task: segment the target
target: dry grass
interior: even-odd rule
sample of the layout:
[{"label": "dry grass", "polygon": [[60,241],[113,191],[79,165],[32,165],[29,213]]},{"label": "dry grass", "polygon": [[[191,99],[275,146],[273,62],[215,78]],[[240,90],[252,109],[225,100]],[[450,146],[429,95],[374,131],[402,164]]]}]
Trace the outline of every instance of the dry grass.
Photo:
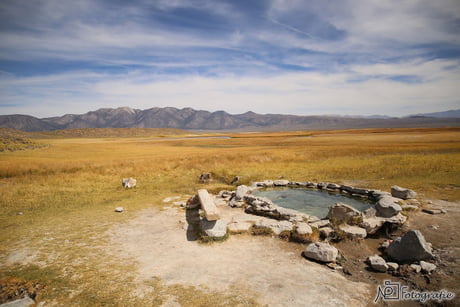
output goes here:
[{"label": "dry grass", "polygon": [[[100,305],[157,305],[171,297],[196,306],[214,304],[220,299],[232,305],[255,305],[252,292],[236,296],[231,288],[227,293],[217,293],[181,287],[166,287],[159,281],[140,285],[136,282],[134,264],[121,263],[104,252],[107,242],[106,231],[116,223],[122,223],[135,216],[137,209],[161,205],[161,200],[166,196],[192,194],[202,185],[196,180],[201,172],[213,172],[217,180],[205,186],[212,191],[232,188],[226,184],[237,174],[243,183],[282,176],[294,180],[327,181],[388,190],[394,184],[411,188],[423,196],[460,201],[460,129],[399,129],[395,130],[370,130],[323,132],[254,133],[233,135],[233,139],[186,139],[164,140],[148,137],[122,138],[51,138],[36,141],[49,143],[49,147],[31,150],[0,153],[0,223],[2,230],[0,236],[1,274],[25,278],[33,272],[34,279],[41,279],[50,286],[43,292],[41,299],[67,305],[95,306]],[[8,264],[7,259],[13,251],[30,250],[28,258],[35,266]],[[137,178],[139,187],[129,190],[121,189],[121,178],[129,176]],[[122,206],[127,210],[120,215],[113,212],[116,206]]]}]

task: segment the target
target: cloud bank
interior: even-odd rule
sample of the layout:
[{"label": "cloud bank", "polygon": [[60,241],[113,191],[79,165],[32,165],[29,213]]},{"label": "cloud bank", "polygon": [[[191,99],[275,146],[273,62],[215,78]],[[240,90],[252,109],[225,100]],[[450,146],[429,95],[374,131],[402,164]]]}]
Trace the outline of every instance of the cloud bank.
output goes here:
[{"label": "cloud bank", "polygon": [[455,0],[427,1],[307,1],[303,0],[241,1],[128,1],[4,0],[0,4],[0,114],[24,113],[41,117],[84,112],[104,107],[128,106],[141,109],[159,106],[190,107],[209,110],[224,110],[234,114],[251,110],[259,113],[368,115],[372,114],[403,115],[460,108],[460,3]]}]

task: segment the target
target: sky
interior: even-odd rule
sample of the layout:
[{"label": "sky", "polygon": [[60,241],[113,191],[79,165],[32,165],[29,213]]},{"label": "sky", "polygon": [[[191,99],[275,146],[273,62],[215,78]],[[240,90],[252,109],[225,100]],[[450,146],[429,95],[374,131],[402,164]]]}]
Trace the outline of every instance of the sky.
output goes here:
[{"label": "sky", "polygon": [[168,106],[212,111],[223,110],[232,114],[248,112],[311,115],[366,115],[381,114],[395,116],[460,109],[460,0],[164,0],[0,0],[0,114],[26,114],[42,117],[84,113],[101,108],[127,106],[137,109]]}]

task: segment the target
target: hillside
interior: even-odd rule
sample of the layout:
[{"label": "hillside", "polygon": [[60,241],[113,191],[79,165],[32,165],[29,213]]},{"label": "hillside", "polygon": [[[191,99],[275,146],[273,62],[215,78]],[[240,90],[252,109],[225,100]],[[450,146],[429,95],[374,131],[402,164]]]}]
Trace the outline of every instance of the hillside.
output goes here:
[{"label": "hillside", "polygon": [[[105,108],[79,115],[69,114],[63,116],[46,118],[41,119],[26,115],[0,115],[0,127],[11,128],[26,131],[49,131],[63,129],[101,128],[169,128],[189,130],[200,130],[217,131],[221,130],[234,131],[264,131],[309,130],[352,129],[367,128],[397,128],[420,127],[447,127],[460,126],[459,118],[433,117],[420,115],[404,118],[388,118],[384,116],[361,117],[335,116],[305,116],[274,114],[259,114],[252,112],[234,115],[223,111],[212,112],[187,108],[179,109],[171,107],[160,108],[156,107],[144,110],[134,109],[127,107],[119,108]],[[450,112],[453,116],[457,113]]]}]

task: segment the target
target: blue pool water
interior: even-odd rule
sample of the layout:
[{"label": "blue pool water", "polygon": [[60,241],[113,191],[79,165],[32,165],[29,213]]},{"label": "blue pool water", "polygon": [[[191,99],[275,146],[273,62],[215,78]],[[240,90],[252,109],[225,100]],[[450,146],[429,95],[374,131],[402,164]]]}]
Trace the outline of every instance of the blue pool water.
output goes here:
[{"label": "blue pool water", "polygon": [[286,208],[293,209],[304,213],[322,218],[326,217],[330,207],[336,203],[341,202],[351,206],[359,211],[363,211],[375,205],[369,201],[365,201],[326,191],[318,190],[299,189],[287,188],[273,188],[271,189],[256,190],[251,193],[256,196],[266,197],[279,206]]}]

